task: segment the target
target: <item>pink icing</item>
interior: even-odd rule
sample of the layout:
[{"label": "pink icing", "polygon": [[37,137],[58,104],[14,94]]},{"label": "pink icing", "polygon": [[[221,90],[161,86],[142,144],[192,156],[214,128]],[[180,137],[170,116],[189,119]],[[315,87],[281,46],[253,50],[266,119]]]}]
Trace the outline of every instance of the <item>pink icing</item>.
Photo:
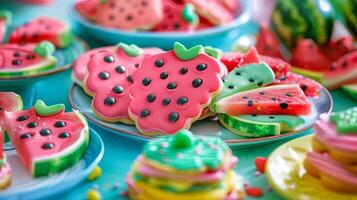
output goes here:
[{"label": "pink icing", "polygon": [[[130,90],[130,94],[132,98],[129,109],[130,114],[135,120],[138,129],[146,133],[157,133],[172,134],[184,128],[189,128],[190,124],[200,116],[203,108],[209,104],[212,98],[212,93],[218,92],[222,86],[222,82],[219,76],[223,73],[219,61],[205,54],[201,54],[194,59],[187,61],[179,60],[175,55],[174,51],[168,52],[159,54],[149,57],[143,61],[142,65],[133,75],[134,83]],[[176,121],[170,122],[169,117],[174,111],[180,116]],[[194,88],[192,82],[198,78],[202,80],[202,84],[198,87]],[[185,97],[189,100],[183,105],[178,105],[177,100],[182,97]],[[200,64],[206,64],[207,68],[203,71],[197,71],[196,66]],[[147,98],[149,94],[154,94],[156,98],[153,102],[148,102]],[[144,86],[142,82],[146,77],[151,79],[150,85]],[[146,117],[141,117],[141,113],[145,109],[149,110],[150,115]],[[164,62],[163,67],[156,67],[154,62],[161,60]],[[169,83],[174,83],[178,86],[174,89],[167,89]],[[169,76],[164,80],[159,77],[165,71]],[[187,74],[181,74],[180,71],[183,66],[187,68]],[[167,106],[162,103],[165,98],[169,98],[170,102]]]},{"label": "pink icing", "polygon": [[320,142],[327,145],[338,149],[352,152],[357,153],[357,135],[355,134],[341,134],[337,133],[335,125],[327,121],[320,120],[316,122],[315,131],[316,135],[316,139]]},{"label": "pink icing", "polygon": [[97,8],[99,12],[97,12],[96,21],[97,23],[107,27],[110,27],[127,30],[136,30],[140,29],[144,30],[152,28],[161,22],[163,18],[162,7],[162,0],[145,0],[147,1],[139,0],[122,1],[113,0],[109,0],[104,3],[100,3]]},{"label": "pink icing", "polygon": [[237,12],[238,9],[241,9],[239,8],[240,4],[239,6],[239,1],[235,0],[221,0],[221,1],[228,9],[234,13]]},{"label": "pink icing", "polygon": [[221,0],[186,0],[186,2],[192,3],[195,7],[200,15],[212,23],[212,24],[219,25],[225,24],[231,21],[235,18],[234,14],[222,4]]},{"label": "pink icing", "polygon": [[357,174],[352,173],[347,170],[338,162],[332,159],[327,155],[321,154],[314,152],[308,152],[307,157],[308,161],[316,168],[323,173],[328,175],[332,177],[345,184],[353,184],[349,186],[352,186],[357,187]]},{"label": "pink icing", "polygon": [[[62,111],[54,115],[43,117],[38,115],[34,109],[29,110],[13,112],[6,112],[6,129],[13,145],[15,146],[20,158],[28,169],[32,169],[32,163],[34,159],[58,153],[69,147],[76,142],[80,135],[80,131],[84,128],[84,125],[80,118],[73,112],[66,113]],[[51,134],[45,136],[39,135],[40,129],[47,128],[51,130]],[[54,148],[45,150],[40,147],[47,142],[55,144]],[[54,127],[54,124],[58,121],[62,121],[66,123],[66,127]],[[68,132],[71,136],[65,139],[58,137],[61,132]],[[36,122],[39,126],[30,129],[27,125],[31,122]],[[17,118],[25,115],[29,116],[29,118],[22,121],[18,121]],[[31,138],[21,139],[22,134],[30,134]]]},{"label": "pink icing", "polygon": [[8,163],[4,164],[4,165],[0,167],[0,179],[4,176],[10,173],[11,172],[11,168],[9,164],[10,163]]}]

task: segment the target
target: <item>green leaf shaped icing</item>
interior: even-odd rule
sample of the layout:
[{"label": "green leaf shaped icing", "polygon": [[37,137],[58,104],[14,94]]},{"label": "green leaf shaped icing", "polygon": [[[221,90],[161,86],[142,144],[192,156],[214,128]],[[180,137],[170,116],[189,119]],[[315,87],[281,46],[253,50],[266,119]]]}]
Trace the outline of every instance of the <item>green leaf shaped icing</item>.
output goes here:
[{"label": "green leaf shaped icing", "polygon": [[191,24],[195,24],[198,23],[198,16],[195,12],[195,8],[192,4],[188,3],[187,3],[182,11],[181,15],[184,20]]},{"label": "green leaf shaped icing", "polygon": [[354,133],[357,134],[357,107],[355,107],[339,112],[331,114],[330,121],[335,124],[337,129],[338,133],[345,134],[350,134]]},{"label": "green leaf shaped icing", "polygon": [[143,52],[143,50],[137,46],[133,44],[129,45],[128,45],[124,43],[120,43],[117,45],[117,49],[118,48],[124,49],[123,50],[128,56],[132,57],[136,57],[142,54]]},{"label": "green leaf shaped icing", "polygon": [[55,52],[55,47],[51,42],[47,41],[43,41],[41,42],[35,47],[34,52],[35,52],[41,56],[42,57],[47,57],[51,55]]},{"label": "green leaf shaped icing", "polygon": [[218,169],[223,163],[226,155],[230,148],[219,138],[213,137],[194,136],[189,130],[182,130],[171,136],[165,136],[150,142],[145,145],[143,154],[145,159],[153,161],[158,164],[166,166],[179,171],[201,171],[207,168],[214,170]]},{"label": "green leaf shaped icing", "polygon": [[210,46],[205,46],[204,49],[205,53],[210,56],[216,59],[220,59],[222,51],[220,49],[214,48]]},{"label": "green leaf shaped icing", "polygon": [[64,110],[65,108],[64,104],[57,104],[49,106],[48,106],[41,100],[37,100],[34,106],[34,109],[39,116],[49,116],[54,115]]},{"label": "green leaf shaped icing", "polygon": [[178,58],[181,60],[186,61],[194,59],[199,55],[202,53],[204,53],[204,48],[202,45],[198,45],[193,47],[189,49],[188,49],[182,44],[178,42],[176,42],[174,43],[174,47],[173,49],[176,56]]}]

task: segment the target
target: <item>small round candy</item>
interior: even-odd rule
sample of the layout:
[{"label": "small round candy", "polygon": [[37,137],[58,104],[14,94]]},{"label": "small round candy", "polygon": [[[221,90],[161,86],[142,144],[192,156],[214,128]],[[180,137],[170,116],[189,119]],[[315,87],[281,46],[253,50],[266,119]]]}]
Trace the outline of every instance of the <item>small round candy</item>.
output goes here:
[{"label": "small round candy", "polygon": [[99,166],[95,166],[94,168],[87,177],[88,182],[89,181],[92,181],[96,179],[101,176],[102,172],[102,170]]},{"label": "small round candy", "polygon": [[91,189],[87,191],[87,195],[86,196],[87,200],[101,200],[101,195],[98,191],[94,189]]}]

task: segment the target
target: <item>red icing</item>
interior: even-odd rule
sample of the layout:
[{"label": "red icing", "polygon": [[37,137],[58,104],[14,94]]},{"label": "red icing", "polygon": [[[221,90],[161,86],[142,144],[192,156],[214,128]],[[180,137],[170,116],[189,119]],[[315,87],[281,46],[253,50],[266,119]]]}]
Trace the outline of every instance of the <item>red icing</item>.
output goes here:
[{"label": "red icing", "polygon": [[[135,120],[138,129],[145,133],[155,133],[172,134],[184,128],[188,128],[194,120],[200,116],[202,111],[210,102],[212,98],[212,94],[216,93],[221,89],[222,85],[220,74],[222,74],[222,68],[217,60],[205,54],[201,54],[192,60],[186,61],[178,59],[173,51],[159,54],[149,57],[143,61],[142,66],[133,74],[134,83],[130,90],[130,94],[132,99],[129,109],[130,114]],[[171,112],[177,112],[179,116],[178,120],[174,122],[169,122],[169,117]],[[203,83],[195,89],[192,85],[193,80],[199,78]],[[184,97],[188,98],[188,102],[183,105],[178,105],[177,101],[180,97]],[[207,68],[203,71],[198,71],[196,68],[197,64],[206,64]],[[150,115],[146,117],[140,116],[144,108],[150,110]],[[151,83],[145,87],[142,83],[143,78],[151,78]],[[156,67],[154,63],[158,60],[162,60],[165,64],[161,67]],[[163,72],[168,72],[168,77],[162,81],[159,75]],[[148,102],[147,97],[150,94],[157,96],[153,102]],[[166,87],[171,82],[176,83],[177,87],[171,90]],[[167,106],[162,103],[164,98],[169,98],[171,101]],[[187,74],[181,74],[179,70],[183,67],[187,68]]]},{"label": "red icing", "polygon": [[263,192],[261,188],[257,187],[247,187],[246,186],[245,191],[248,196],[255,197],[261,197],[263,194]]},{"label": "red icing", "polygon": [[265,165],[267,160],[265,159],[267,158],[261,157],[257,157],[254,162],[255,164],[256,169],[260,172],[263,173],[265,172]]}]

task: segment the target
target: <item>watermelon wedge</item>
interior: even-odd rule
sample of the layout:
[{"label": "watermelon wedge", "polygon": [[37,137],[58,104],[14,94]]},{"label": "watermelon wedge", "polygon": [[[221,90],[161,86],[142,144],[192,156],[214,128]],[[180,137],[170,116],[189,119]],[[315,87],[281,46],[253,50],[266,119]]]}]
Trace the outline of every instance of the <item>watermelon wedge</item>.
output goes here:
[{"label": "watermelon wedge", "polygon": [[0,111],[4,111],[11,112],[15,111],[22,110],[23,106],[22,97],[13,92],[0,92]]},{"label": "watermelon wedge", "polygon": [[215,111],[221,113],[225,113],[233,116],[247,114],[274,115],[306,115],[310,114],[311,110],[311,106],[303,92],[299,86],[291,84],[293,85],[281,85],[265,87],[238,93],[232,95],[222,99],[218,101],[215,105]]},{"label": "watermelon wedge", "polygon": [[357,83],[353,84],[351,84],[345,85],[341,88],[354,99],[357,100]]},{"label": "watermelon wedge", "polygon": [[65,113],[63,104],[59,104],[50,106],[46,106],[43,101],[38,100],[32,109],[28,110],[13,112],[5,112],[5,130],[8,134],[12,143],[15,147],[18,154],[22,162],[34,177],[44,176],[60,172],[76,164],[82,157],[88,145],[89,137],[87,121],[79,112],[76,111]]},{"label": "watermelon wedge", "polygon": [[6,34],[7,28],[7,27],[11,20],[11,16],[12,16],[10,12],[5,10],[0,10],[0,45],[4,40]]},{"label": "watermelon wedge", "polygon": [[27,44],[23,45],[13,44],[0,45],[0,77],[22,76],[31,75],[51,69],[55,67],[57,62],[57,59],[51,55],[55,49],[52,43],[45,41],[38,44]]},{"label": "watermelon wedge", "polygon": [[261,62],[259,55],[255,47],[251,47],[245,54],[243,54],[236,52],[232,52],[224,53],[220,59],[223,64],[227,67],[228,72],[232,71],[234,68],[239,67],[246,64],[259,63]]},{"label": "watermelon wedge", "polygon": [[11,34],[9,39],[9,43],[37,43],[46,40],[51,42],[58,48],[65,48],[72,44],[73,40],[73,34],[71,30],[70,25],[63,21],[58,19],[45,16],[41,16],[30,21],[19,27]]}]

